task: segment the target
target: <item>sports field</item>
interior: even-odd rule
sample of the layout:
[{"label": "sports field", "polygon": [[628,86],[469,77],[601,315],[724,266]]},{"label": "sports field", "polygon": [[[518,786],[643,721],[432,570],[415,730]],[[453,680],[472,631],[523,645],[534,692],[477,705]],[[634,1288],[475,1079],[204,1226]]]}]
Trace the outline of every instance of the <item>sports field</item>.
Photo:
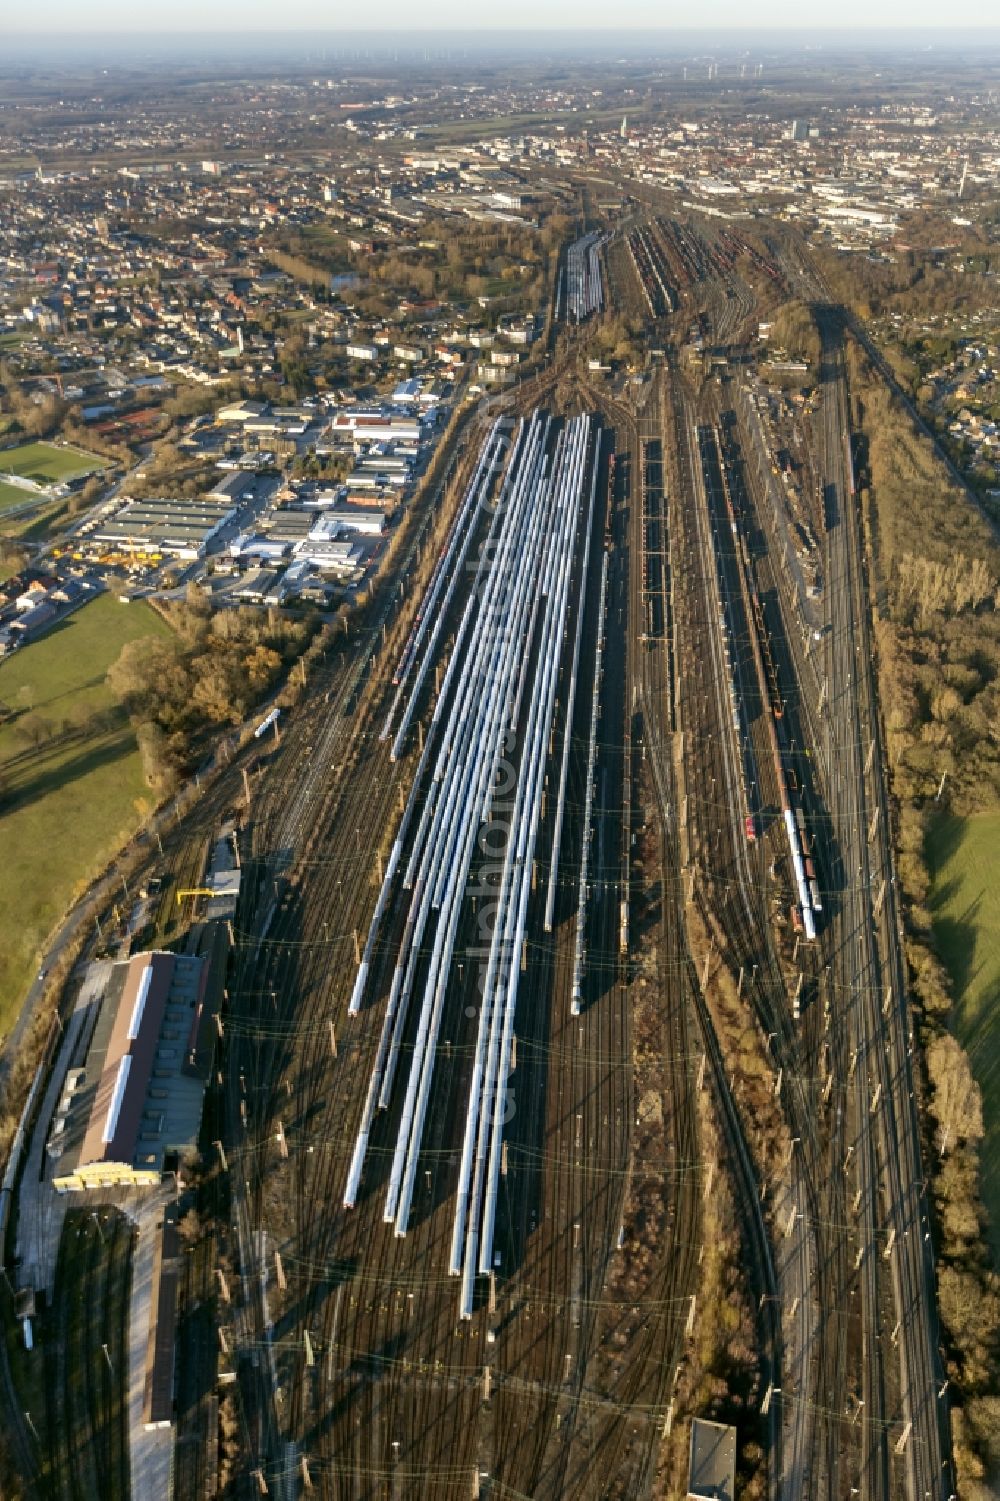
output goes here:
[{"label": "sports field", "polygon": [[105,683],[105,673],[128,640],[169,632],[161,620],[143,603],[122,604],[105,594],[72,615],[50,634],[0,663],[0,701],[5,715],[0,725],[0,976],[0,1034],[6,1034],[36,967],[40,947],[74,896],[131,833],[140,820],[149,797],[132,728]]},{"label": "sports field", "polygon": [[28,491],[6,481],[0,480],[0,514],[11,508],[32,500],[32,492]]},{"label": "sports field", "polygon": [[102,467],[105,461],[80,449],[55,445],[43,442],[33,442],[0,451],[0,472],[20,475],[42,484],[48,484],[85,474]]},{"label": "sports field", "polygon": [[927,857],[933,880],[931,909],[938,948],[952,978],[956,1004],[954,1030],[968,1052],[983,1095],[985,1138],[982,1147],[983,1194],[991,1218],[994,1255],[1000,1266],[1000,814],[982,814],[967,818],[943,816],[935,821],[927,842]]}]

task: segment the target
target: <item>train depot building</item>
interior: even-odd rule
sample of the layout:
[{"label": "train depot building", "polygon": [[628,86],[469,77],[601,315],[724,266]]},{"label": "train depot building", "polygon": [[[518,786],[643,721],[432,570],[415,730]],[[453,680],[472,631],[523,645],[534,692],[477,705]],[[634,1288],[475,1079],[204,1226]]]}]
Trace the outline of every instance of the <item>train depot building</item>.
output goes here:
[{"label": "train depot building", "polygon": [[736,1428],[732,1426],[696,1417],[692,1423],[690,1441],[689,1476],[686,1501],[734,1501],[735,1491]]},{"label": "train depot building", "polygon": [[209,966],[201,956],[152,951],[102,965],[106,972],[91,1022],[83,1065],[69,1068],[48,1136],[47,1152],[52,1164],[52,1184],[57,1192],[155,1186],[197,1142],[210,1046],[216,1027],[213,1009],[206,1001]]}]

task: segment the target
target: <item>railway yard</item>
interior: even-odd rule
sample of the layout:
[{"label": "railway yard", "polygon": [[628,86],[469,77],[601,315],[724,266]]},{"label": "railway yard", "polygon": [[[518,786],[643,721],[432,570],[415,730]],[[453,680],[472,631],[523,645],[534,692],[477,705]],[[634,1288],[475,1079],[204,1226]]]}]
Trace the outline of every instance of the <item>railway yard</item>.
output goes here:
[{"label": "railway yard", "polygon": [[[243,1232],[242,1388],[261,1474],[274,1490],[309,1485],[331,1495],[641,1496],[663,1483],[678,1378],[698,1320],[700,1207],[713,1172],[699,1145],[699,1096],[710,1080],[744,1239],[760,1356],[744,1426],[763,1446],[770,1495],[951,1494],[916,1131],[906,1080],[905,997],[877,839],[866,839],[881,781],[870,681],[858,673],[866,617],[852,507],[842,369],[830,355],[816,440],[826,511],[813,519],[826,551],[825,630],[806,631],[767,485],[754,482],[746,392],[687,379],[670,358],[645,377],[639,397],[578,383],[575,415],[548,407],[545,375],[468,447],[452,517],[413,566],[425,584],[305,760],[286,741],[248,826],[259,906],[243,918],[242,965],[227,1032],[231,1169]],[[608,249],[614,295],[666,320],[698,282],[728,276],[726,245],[709,256],[693,231],[664,234],[653,221]],[[765,1075],[776,1131],[766,1144],[712,994],[728,985],[742,1006],[743,1047]],[[716,339],[732,337],[749,311],[746,284],[708,285],[701,314]],[[584,243],[567,265],[569,321],[595,296]],[[660,1065],[646,1078],[650,1012]]]},{"label": "railway yard", "polygon": [[[237,1494],[398,1501],[408,1498],[634,1498],[685,1493],[689,1420],[705,1413],[737,1428],[739,1482],[755,1497],[948,1501],[953,1493],[946,1384],[942,1367],[861,527],[854,480],[842,320],[805,262],[782,243],[633,210],[613,229],[588,232],[568,245],[556,283],[551,351],[536,372],[460,424],[444,479],[401,538],[365,614],[314,667],[305,696],[274,736],[251,744],[206,797],[213,818],[238,808],[241,885],[204,1145],[219,1236],[188,1263],[187,1372],[178,1393],[177,1495],[215,1494],[219,1377],[236,1414]],[[823,352],[814,411],[784,425],[811,467],[794,507],[775,463],[768,404],[747,357],[758,286],[796,287],[818,306]],[[78,1405],[88,1400],[94,1439],[54,1453],[47,1494],[126,1493],[120,1413],[109,1377],[123,1340],[117,1306],[103,1319],[84,1399],[52,1359],[51,1431],[87,1427]],[[636,320],[650,356],[641,372],[605,379],[584,370],[580,339],[606,309]],[[178,888],[196,883],[201,844],[180,818],[164,857]],[[108,1275],[96,1222],[79,1226],[82,1285]],[[739,1247],[728,1271],[711,1271],[720,1224]],[[69,1349],[85,1337],[79,1312],[59,1304]],[[114,1257],[129,1260],[127,1221],[113,1220]]]}]

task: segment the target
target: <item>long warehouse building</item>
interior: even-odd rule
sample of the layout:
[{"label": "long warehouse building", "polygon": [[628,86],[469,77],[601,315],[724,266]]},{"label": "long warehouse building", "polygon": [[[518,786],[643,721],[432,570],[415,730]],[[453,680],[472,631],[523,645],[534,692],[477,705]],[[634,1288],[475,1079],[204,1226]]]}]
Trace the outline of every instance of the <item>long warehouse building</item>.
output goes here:
[{"label": "long warehouse building", "polygon": [[156,498],[144,500],[128,500],[113,518],[101,524],[93,534],[94,540],[114,547],[124,552],[165,552],[192,559],[204,556],[210,541],[238,514],[241,507],[229,499],[203,497],[199,499]]},{"label": "long warehouse building", "polygon": [[155,951],[139,953],[124,961],[110,964],[83,1066],[70,1068],[52,1124],[46,1152],[53,1163],[52,1182],[58,1192],[120,1186],[156,1186],[176,1155],[181,1155],[196,1143],[205,1086],[204,1068],[197,1067],[202,1030],[211,1021],[206,1004],[208,968],[200,957]]}]

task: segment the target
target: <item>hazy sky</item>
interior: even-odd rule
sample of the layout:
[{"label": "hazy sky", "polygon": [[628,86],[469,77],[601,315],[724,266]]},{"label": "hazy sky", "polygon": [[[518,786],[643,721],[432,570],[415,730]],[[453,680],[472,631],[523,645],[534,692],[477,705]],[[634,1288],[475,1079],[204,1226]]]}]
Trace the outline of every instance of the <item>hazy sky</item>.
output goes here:
[{"label": "hazy sky", "polygon": [[[503,0],[502,5],[470,6],[466,0],[425,0],[418,6],[410,0],[381,0],[378,5],[354,7],[337,0],[297,0],[283,7],[272,0],[172,0],[168,5],[142,6],[131,0],[90,0],[82,7],[77,0],[49,0],[44,9],[45,32],[55,44],[61,31],[80,33],[120,32],[139,33],[218,30],[232,27],[234,43],[243,32],[326,31],[347,41],[343,28],[426,30],[439,28],[488,29],[580,27],[606,28],[613,16],[613,28],[761,28],[800,27],[822,21],[842,28],[947,27],[948,14],[939,0],[844,0],[818,17],[799,0],[702,0],[696,7],[687,0],[618,0],[612,8],[603,0]],[[962,29],[1000,25],[997,0],[964,0],[953,16]],[[38,9],[3,0],[5,33],[38,33]]]}]

